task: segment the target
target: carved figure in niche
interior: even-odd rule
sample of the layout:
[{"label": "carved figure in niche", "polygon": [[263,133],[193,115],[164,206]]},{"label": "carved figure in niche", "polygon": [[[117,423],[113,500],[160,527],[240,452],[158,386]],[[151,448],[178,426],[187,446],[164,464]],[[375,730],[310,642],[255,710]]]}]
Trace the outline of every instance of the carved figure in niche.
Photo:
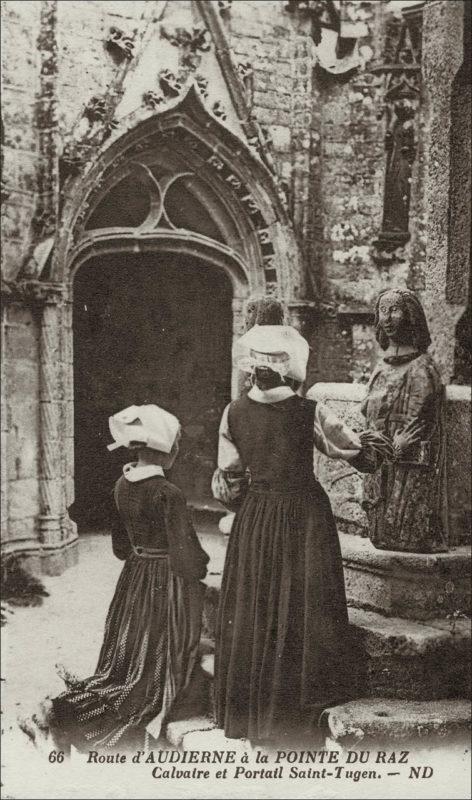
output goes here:
[{"label": "carved figure in niche", "polygon": [[385,143],[387,155],[382,233],[391,234],[401,234],[398,244],[406,242],[408,238],[412,166],[414,161],[416,149],[414,122],[415,107],[409,99],[403,99],[395,103],[393,110],[391,124],[386,136]]},{"label": "carved figure in niche", "polygon": [[367,513],[370,539],[376,548],[423,553],[443,552],[448,549],[447,505],[445,475],[444,389],[436,364],[427,351],[431,341],[424,311],[418,299],[411,291],[394,289],[382,292],[378,297],[375,310],[376,337],[384,353],[381,361],[371,376],[362,408],[368,428],[386,435],[392,443],[392,455],[378,455],[378,470],[365,478],[363,506]]}]

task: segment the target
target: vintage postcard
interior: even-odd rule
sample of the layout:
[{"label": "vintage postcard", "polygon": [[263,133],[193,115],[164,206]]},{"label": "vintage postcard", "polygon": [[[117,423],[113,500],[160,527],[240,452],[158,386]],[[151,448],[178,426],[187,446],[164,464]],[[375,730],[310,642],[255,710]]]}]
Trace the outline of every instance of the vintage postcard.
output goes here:
[{"label": "vintage postcard", "polygon": [[184,798],[469,798],[470,747],[471,399],[470,211],[471,149],[471,1],[455,0],[7,0],[2,3],[2,355],[1,462],[2,783],[5,800]]}]

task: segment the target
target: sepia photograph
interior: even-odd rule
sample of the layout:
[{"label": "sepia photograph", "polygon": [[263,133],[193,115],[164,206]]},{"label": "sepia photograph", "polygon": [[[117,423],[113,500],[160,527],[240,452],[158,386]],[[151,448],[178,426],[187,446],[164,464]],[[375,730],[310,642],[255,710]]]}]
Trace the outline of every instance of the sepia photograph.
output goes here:
[{"label": "sepia photograph", "polygon": [[471,740],[471,84],[471,0],[1,0],[1,781],[4,800],[268,799],[470,800]]}]

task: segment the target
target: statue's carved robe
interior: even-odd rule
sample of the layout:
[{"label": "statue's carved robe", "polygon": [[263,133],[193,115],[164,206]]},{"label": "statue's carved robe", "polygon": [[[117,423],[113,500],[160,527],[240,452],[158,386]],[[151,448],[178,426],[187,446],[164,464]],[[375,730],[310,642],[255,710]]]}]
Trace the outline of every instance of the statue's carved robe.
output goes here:
[{"label": "statue's carved robe", "polygon": [[398,460],[383,463],[375,473],[366,476],[364,486],[364,505],[368,518],[370,539],[377,548],[390,550],[429,553],[447,551],[448,545],[447,505],[445,479],[444,387],[436,366],[430,354],[412,354],[386,360],[373,373],[368,386],[368,393],[361,407],[369,428],[380,431],[391,438],[413,420],[424,423],[421,441],[411,446]]}]

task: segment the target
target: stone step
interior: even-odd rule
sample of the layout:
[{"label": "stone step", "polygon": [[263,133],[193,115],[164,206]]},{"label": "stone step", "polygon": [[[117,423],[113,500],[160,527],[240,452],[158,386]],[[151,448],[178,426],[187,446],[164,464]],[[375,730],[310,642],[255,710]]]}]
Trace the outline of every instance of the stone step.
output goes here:
[{"label": "stone step", "polygon": [[426,623],[382,616],[376,613],[350,608],[349,614],[357,673],[357,694],[409,700],[421,699],[426,700],[465,697],[470,695],[470,670],[469,666],[471,633],[469,620],[459,620],[454,623],[442,620],[430,620]]},{"label": "stone step", "polygon": [[[359,607],[350,607],[349,612],[353,648],[357,669],[357,694],[407,699],[435,699],[468,696],[470,690],[469,651],[471,637],[470,620],[462,616],[459,609],[450,612],[449,619],[442,614],[435,618],[423,619],[406,619],[397,615],[392,615]],[[388,603],[388,574],[407,575],[408,590],[404,588],[405,596],[414,591],[428,595],[422,588],[429,575],[444,582],[444,596],[450,604],[456,595],[447,592],[452,570],[456,576],[465,575],[469,568],[464,565],[464,553],[459,549],[448,554],[430,556],[376,551],[369,541],[341,534],[343,553],[353,561],[371,564],[372,574],[377,581],[375,570],[380,563],[383,591],[378,587],[365,597],[372,600],[372,606],[379,606],[383,595],[385,607],[398,607]],[[209,530],[198,529],[199,537],[210,558],[205,582],[207,587],[203,616],[203,635],[209,640],[214,640],[221,583],[227,544],[226,538],[213,528]],[[395,589],[395,603],[403,604],[400,584]],[[358,575],[356,579],[361,586],[362,581]],[[421,564],[421,576],[417,565]]]},{"label": "stone step", "polygon": [[446,553],[426,554],[377,550],[367,538],[339,533],[343,561],[347,599],[350,604],[391,616],[419,620],[445,618],[455,613],[470,614],[471,576],[471,549],[467,546],[458,547]]},{"label": "stone step", "polygon": [[[471,719],[470,702],[463,699],[427,701],[398,701],[380,697],[374,698],[363,698],[326,709],[320,719],[318,731],[313,727],[313,742],[319,747],[320,733],[327,749],[337,748],[353,750],[385,746],[391,750],[399,747],[426,748],[460,745],[467,747],[470,741]],[[203,741],[206,750],[236,750],[239,755],[252,749],[247,739],[228,739],[222,729],[218,728],[211,716],[201,715],[169,723],[166,729],[166,738],[170,745],[181,750],[201,750]]]},{"label": "stone step", "polygon": [[226,737],[223,730],[217,727],[215,722],[208,716],[198,716],[176,722],[171,722],[167,725],[165,736],[169,744],[173,747],[184,751],[193,750],[224,751],[228,750],[235,751],[238,759],[243,753],[252,751],[250,743],[244,739],[230,739]]},{"label": "stone step", "polygon": [[[470,631],[459,631],[451,642],[450,632],[429,626],[407,623],[402,620],[383,620],[371,612],[364,612],[354,609],[351,613],[351,629],[353,633],[353,644],[357,649],[356,665],[357,671],[356,685],[353,689],[355,693],[370,695],[382,695],[387,698],[402,700],[430,700],[468,696],[470,692],[470,679],[462,664],[467,660],[470,642]],[[201,660],[201,667],[206,676],[212,681],[214,670],[214,655],[211,642],[206,640],[207,644]]]},{"label": "stone step", "polygon": [[[470,616],[471,579],[472,563],[470,546],[460,546],[446,553],[432,554],[420,554],[377,550],[368,539],[340,532],[339,536],[343,561],[347,600],[349,605],[377,612],[386,616],[425,621]],[[197,531],[203,546],[210,556],[207,584],[219,591],[225,558],[228,538],[219,530],[232,520],[232,516],[202,510],[202,516],[197,523]]]},{"label": "stone step", "polygon": [[386,742],[406,745],[421,742],[422,746],[441,745],[464,742],[470,743],[471,715],[470,702],[464,699],[425,701],[399,701],[390,699],[368,697],[333,707],[324,712],[322,719],[322,725],[329,739],[345,748],[353,749]]},{"label": "stone step", "polygon": [[[336,747],[352,749],[386,745],[419,746],[432,747],[467,743],[470,737],[471,717],[471,702],[462,697],[429,699],[404,699],[405,687],[401,680],[400,665],[398,674],[392,675],[392,670],[378,678],[379,670],[371,670],[370,695],[328,708],[321,715],[318,726],[313,728],[313,746],[319,746],[320,736],[328,748]],[[171,746],[184,750],[201,749],[203,740],[207,749],[236,750],[240,755],[252,746],[245,740],[228,739],[214,721],[212,694],[212,685],[214,674],[214,644],[211,640],[203,638],[200,645],[200,664],[189,691],[166,729],[166,738]],[[389,630],[383,629],[381,639],[375,633],[376,615],[354,610],[354,622],[359,632],[363,632],[366,657],[401,656],[429,652],[433,640],[431,630],[421,631],[413,626],[402,632],[395,628],[398,621],[388,620]],[[380,682],[387,691],[382,695],[373,692]],[[393,698],[390,693],[389,679],[397,683]],[[403,671],[411,674],[411,661],[407,670],[403,663]],[[420,681],[418,674],[413,680]]]},{"label": "stone step", "polygon": [[[384,616],[375,612],[349,607],[351,643],[353,658],[353,689],[355,695],[378,696],[408,700],[422,699],[427,700],[470,696],[470,673],[469,668],[471,633],[470,621],[465,619],[416,621]],[[204,636],[210,641],[214,639],[219,590],[211,581],[206,594],[203,618]]]}]

